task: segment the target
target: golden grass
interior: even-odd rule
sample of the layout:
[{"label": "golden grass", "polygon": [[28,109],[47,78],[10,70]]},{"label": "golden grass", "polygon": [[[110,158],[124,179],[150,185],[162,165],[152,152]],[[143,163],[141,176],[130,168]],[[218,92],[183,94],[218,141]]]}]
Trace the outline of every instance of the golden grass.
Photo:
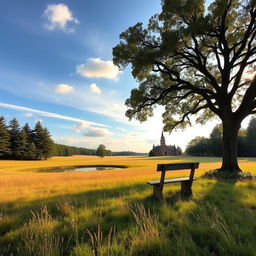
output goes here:
[{"label": "golden grass", "polygon": [[[200,161],[200,167],[196,172],[196,176],[200,176],[207,170],[219,168],[221,163],[219,158],[159,157],[152,158],[144,157],[106,157],[102,159],[94,156],[74,156],[70,157],[54,157],[46,161],[14,161],[8,160],[0,161],[0,232],[0,255],[9,255],[19,248],[23,250],[27,249],[24,255],[47,255],[35,253],[44,250],[49,251],[48,255],[60,255],[49,253],[60,250],[67,243],[67,251],[73,251],[75,256],[90,255],[97,255],[90,252],[101,250],[116,250],[120,253],[103,255],[127,255],[126,243],[132,247],[133,255],[168,255],[164,252],[172,251],[169,255],[200,255],[192,250],[201,251],[205,244],[196,243],[200,237],[209,236],[209,247],[215,246],[217,237],[223,236],[227,240],[220,239],[220,248],[225,248],[224,252],[216,255],[224,255],[229,250],[239,253],[229,255],[251,255],[250,250],[255,251],[253,232],[256,225],[254,220],[255,194],[255,182],[239,182],[232,184],[206,179],[199,180],[193,186],[193,199],[186,201],[181,200],[179,194],[180,184],[165,186],[165,194],[168,199],[164,204],[159,204],[148,197],[152,194],[152,188],[145,183],[149,180],[159,179],[160,173],[156,171],[156,164],[183,161]],[[111,170],[87,172],[57,172],[46,170],[48,168],[78,165],[123,165],[129,167],[121,170]],[[243,159],[240,164],[241,169],[256,174],[256,162],[251,159]],[[186,175],[189,171],[168,172],[167,177],[174,177]],[[251,241],[250,246],[245,243],[235,246],[233,237],[243,237],[242,241]],[[39,222],[50,214],[46,224]],[[238,222],[243,227],[241,231],[235,228]],[[233,231],[226,236],[226,226]],[[219,208],[215,215],[209,215],[213,210]],[[40,232],[40,227],[48,229],[44,232]],[[159,249],[163,250],[163,254],[157,254]],[[155,232],[154,239],[148,239]],[[240,254],[239,247],[245,252]],[[211,225],[214,220],[214,231]],[[144,240],[140,235],[144,232]],[[16,242],[23,238],[22,243]],[[180,230],[186,231],[180,235]],[[70,238],[72,243],[68,245]],[[229,248],[231,243],[233,250]]]},{"label": "golden grass", "polygon": [[[184,158],[170,160],[168,157],[159,159],[157,158],[124,156],[118,157],[106,157],[102,159],[94,156],[74,156],[70,157],[54,157],[46,161],[20,161],[6,160],[0,161],[0,203],[12,202],[21,199],[25,201],[43,198],[57,194],[57,195],[74,193],[93,189],[106,188],[112,188],[116,186],[141,182],[145,182],[152,179],[158,179],[160,175],[156,170],[156,165],[160,163],[166,163],[180,161],[189,161],[189,158]],[[38,170],[42,168],[47,168],[80,165],[95,165],[97,164],[106,165],[111,164],[128,166],[128,169],[118,170],[111,170],[88,172],[39,172]],[[206,171],[212,169],[220,168],[220,162],[216,161],[212,162],[200,163],[200,167],[196,172],[196,176],[200,176]],[[243,170],[250,171],[256,173],[256,162],[243,160],[240,165]],[[177,171],[173,172],[168,172],[167,176],[182,176],[189,173],[187,171]]]}]

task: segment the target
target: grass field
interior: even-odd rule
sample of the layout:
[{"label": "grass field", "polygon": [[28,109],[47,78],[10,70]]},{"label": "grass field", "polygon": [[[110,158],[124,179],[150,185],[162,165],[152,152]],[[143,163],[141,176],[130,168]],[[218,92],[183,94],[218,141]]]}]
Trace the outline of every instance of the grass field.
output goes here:
[{"label": "grass field", "polygon": [[[72,157],[55,157],[45,161],[0,161],[0,255],[19,255],[48,256],[63,255],[86,256],[95,255],[100,256],[153,255],[180,255],[256,255],[256,183],[251,181],[243,182],[227,182],[205,179],[198,179],[193,185],[193,197],[185,200],[179,195],[180,184],[171,184],[164,187],[165,200],[162,204],[151,197],[153,187],[147,186],[146,181],[159,178],[156,168],[156,164],[183,161],[200,161],[200,168],[195,174],[198,178],[206,171],[220,167],[220,158],[213,158],[157,157],[153,158],[141,157],[106,157],[102,159],[90,156],[74,156]],[[128,169],[88,172],[60,172],[57,167],[96,164],[105,165],[109,164],[122,165]],[[256,174],[256,159],[240,159],[240,167],[245,171],[249,171]],[[166,176],[174,177],[183,176],[185,172],[172,172]]]}]

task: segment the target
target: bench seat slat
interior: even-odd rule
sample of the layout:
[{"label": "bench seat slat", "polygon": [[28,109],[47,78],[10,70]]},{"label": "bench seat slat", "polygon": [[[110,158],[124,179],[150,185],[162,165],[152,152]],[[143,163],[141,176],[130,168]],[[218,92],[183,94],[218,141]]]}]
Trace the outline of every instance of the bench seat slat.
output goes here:
[{"label": "bench seat slat", "polygon": [[[189,181],[189,177],[181,177],[183,178],[168,179],[164,180],[164,184],[173,183],[187,181]],[[156,180],[154,181],[148,181],[147,184],[152,185],[158,185],[160,184],[160,180]],[[193,178],[193,180],[196,180],[196,178]]]}]

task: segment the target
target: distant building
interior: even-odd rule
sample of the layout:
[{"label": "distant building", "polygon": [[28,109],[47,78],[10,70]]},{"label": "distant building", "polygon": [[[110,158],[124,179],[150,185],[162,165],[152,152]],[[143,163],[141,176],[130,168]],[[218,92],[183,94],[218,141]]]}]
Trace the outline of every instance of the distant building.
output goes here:
[{"label": "distant building", "polygon": [[165,138],[163,132],[162,133],[160,142],[160,146],[153,146],[152,150],[149,153],[149,155],[150,157],[155,156],[172,156],[181,155],[181,153],[182,153],[180,148],[175,146],[176,145],[170,146],[172,145],[168,146],[165,143]]}]

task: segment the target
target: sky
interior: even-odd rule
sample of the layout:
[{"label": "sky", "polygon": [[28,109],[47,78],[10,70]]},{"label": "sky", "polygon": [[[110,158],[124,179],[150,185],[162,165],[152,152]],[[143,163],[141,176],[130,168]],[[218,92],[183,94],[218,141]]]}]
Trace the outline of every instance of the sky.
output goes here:
[{"label": "sky", "polygon": [[[32,128],[39,119],[43,126],[48,128],[55,142],[68,145],[80,146],[88,148],[97,148],[98,144],[103,144],[112,151],[124,151],[149,152],[153,144],[159,144],[163,125],[161,119],[162,109],[157,107],[154,117],[143,123],[134,120],[130,122],[125,116],[125,101],[130,95],[130,91],[139,85],[132,76],[129,67],[121,71],[112,63],[112,48],[118,44],[120,33],[139,22],[146,24],[151,16],[161,10],[160,0],[131,0],[127,1],[113,0],[104,1],[100,0],[53,1],[37,0],[2,0],[0,11],[0,31],[1,35],[0,46],[0,115],[4,116],[8,122],[15,117],[22,127],[27,121]],[[184,150],[188,142],[196,136],[208,136],[218,120],[208,123],[204,126],[196,125],[185,130],[165,134],[167,144],[178,145]]]}]

